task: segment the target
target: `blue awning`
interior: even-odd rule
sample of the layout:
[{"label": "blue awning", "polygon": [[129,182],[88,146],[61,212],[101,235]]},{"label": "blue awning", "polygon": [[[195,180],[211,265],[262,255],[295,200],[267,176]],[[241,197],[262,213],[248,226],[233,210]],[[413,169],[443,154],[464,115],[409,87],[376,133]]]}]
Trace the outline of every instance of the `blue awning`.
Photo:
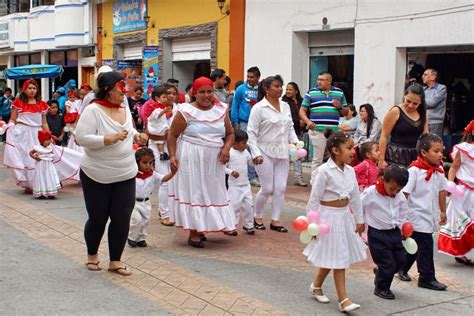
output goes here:
[{"label": "blue awning", "polygon": [[53,65],[44,65],[39,64],[35,65],[29,65],[10,68],[6,70],[6,77],[13,80],[18,79],[43,78],[54,78],[60,76],[64,71],[63,66]]}]

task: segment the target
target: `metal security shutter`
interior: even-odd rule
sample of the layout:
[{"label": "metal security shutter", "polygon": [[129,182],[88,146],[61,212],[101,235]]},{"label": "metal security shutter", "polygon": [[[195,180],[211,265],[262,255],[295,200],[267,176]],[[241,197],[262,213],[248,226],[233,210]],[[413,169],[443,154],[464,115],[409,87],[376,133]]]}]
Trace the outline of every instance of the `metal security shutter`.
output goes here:
[{"label": "metal security shutter", "polygon": [[345,55],[350,55],[354,54],[354,29],[348,29],[346,30],[325,31],[317,32],[313,32],[309,33],[309,43],[311,57],[312,56]]},{"label": "metal security shutter", "polygon": [[130,44],[124,45],[123,52],[123,59],[126,60],[132,60],[143,59],[143,46],[140,44],[132,43],[134,44]]},{"label": "metal security shutter", "polygon": [[172,54],[172,61],[174,62],[179,61],[210,60],[211,42],[209,37],[201,37],[203,38],[181,39],[174,39],[171,46]]}]

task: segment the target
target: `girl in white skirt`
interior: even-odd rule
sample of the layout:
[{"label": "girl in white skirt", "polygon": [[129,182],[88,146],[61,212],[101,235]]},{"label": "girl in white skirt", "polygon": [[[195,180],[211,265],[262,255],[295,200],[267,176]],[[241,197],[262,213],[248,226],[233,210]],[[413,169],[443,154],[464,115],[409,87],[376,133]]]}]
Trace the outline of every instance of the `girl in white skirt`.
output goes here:
[{"label": "girl in white skirt", "polygon": [[201,76],[193,82],[193,90],[194,102],[181,104],[171,126],[167,139],[170,159],[170,166],[172,171],[179,171],[171,182],[169,189],[169,210],[174,213],[177,228],[181,227],[189,231],[188,245],[199,248],[203,248],[205,239],[204,232],[226,232],[235,230],[235,215],[231,206],[225,185],[225,165],[229,160],[229,152],[234,140],[234,133],[228,115],[228,107],[214,98],[212,80]]},{"label": "girl in white skirt", "polygon": [[52,135],[51,131],[41,130],[38,133],[38,139],[41,145],[35,145],[30,152],[30,157],[36,160],[36,164],[33,175],[33,196],[36,198],[43,199],[47,198],[54,199],[61,185],[53,161],[54,156],[53,147],[51,143]]},{"label": "girl in white skirt", "polygon": [[[343,132],[334,132],[329,130],[324,134],[328,138],[326,147],[331,157],[325,164],[319,167],[312,188],[310,199],[308,203],[308,210],[318,210],[320,214],[320,224],[327,224],[330,228],[330,233],[324,236],[320,235],[309,243],[303,253],[311,263],[320,268],[315,279],[310,286],[310,291],[320,303],[329,303],[329,299],[322,291],[322,284],[332,269],[338,297],[340,311],[349,312],[357,309],[361,306],[354,303],[347,297],[345,289],[345,271],[350,265],[367,259],[366,247],[360,235],[365,229],[362,208],[356,177],[353,168],[349,166],[355,154],[353,138]],[[349,209],[349,203],[354,213],[354,218]]]}]

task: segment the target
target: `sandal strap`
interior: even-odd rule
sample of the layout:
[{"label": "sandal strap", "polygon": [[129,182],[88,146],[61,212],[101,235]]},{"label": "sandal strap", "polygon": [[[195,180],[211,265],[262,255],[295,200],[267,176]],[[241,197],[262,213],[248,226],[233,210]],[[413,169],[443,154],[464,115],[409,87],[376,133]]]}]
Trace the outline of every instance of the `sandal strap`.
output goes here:
[{"label": "sandal strap", "polygon": [[349,300],[349,299],[347,296],[346,298],[338,303],[342,306],[343,304]]}]

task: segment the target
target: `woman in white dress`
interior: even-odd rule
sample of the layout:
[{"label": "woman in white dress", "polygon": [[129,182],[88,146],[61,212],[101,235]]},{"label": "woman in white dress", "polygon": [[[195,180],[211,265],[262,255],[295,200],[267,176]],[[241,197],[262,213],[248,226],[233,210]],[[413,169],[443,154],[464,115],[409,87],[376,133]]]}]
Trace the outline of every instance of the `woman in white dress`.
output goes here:
[{"label": "woman in white dress", "polygon": [[[32,147],[39,144],[37,135],[40,130],[49,130],[46,118],[46,114],[48,110],[48,104],[42,101],[38,91],[38,83],[33,79],[28,79],[23,85],[20,97],[13,102],[10,122],[13,126],[9,128],[7,135],[7,143],[5,147],[4,158],[4,166],[11,169],[14,177],[19,185],[25,188],[25,193],[32,194],[32,184],[33,174],[35,167],[35,161],[28,156]],[[79,165],[82,157],[81,153],[59,146],[53,145],[54,163],[60,180],[62,181],[70,179],[79,180]]]},{"label": "woman in white dress", "polygon": [[193,82],[193,93],[196,100],[191,103],[181,104],[171,126],[167,141],[170,158],[170,165],[172,170],[177,171],[175,178],[171,181],[169,189],[169,209],[175,215],[176,226],[189,230],[189,245],[199,248],[203,248],[205,239],[204,232],[226,232],[235,230],[235,215],[230,204],[225,184],[225,165],[229,159],[229,151],[234,141],[233,129],[227,114],[228,107],[214,98],[212,81],[202,76]]}]

